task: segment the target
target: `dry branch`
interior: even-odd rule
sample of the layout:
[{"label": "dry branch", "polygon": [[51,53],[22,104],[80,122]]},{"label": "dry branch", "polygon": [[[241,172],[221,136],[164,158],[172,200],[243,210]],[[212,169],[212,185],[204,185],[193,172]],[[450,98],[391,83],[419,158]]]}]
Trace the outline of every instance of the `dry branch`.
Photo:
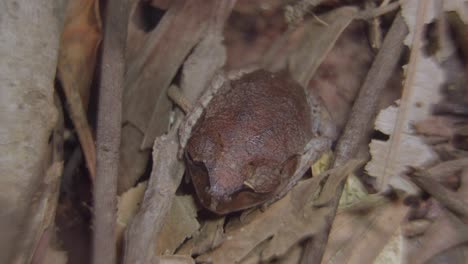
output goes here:
[{"label": "dry branch", "polygon": [[462,217],[466,222],[468,219],[468,204],[462,201],[461,197],[458,197],[458,195],[444,187],[444,186],[432,178],[427,171],[420,171],[418,170],[413,173],[411,173],[410,178],[416,185],[431,195],[443,205],[456,214]]},{"label": "dry branch", "polygon": [[[392,75],[400,57],[403,47],[403,41],[407,34],[408,30],[401,15],[399,13],[395,19],[369,71],[352,110],[350,117],[343,133],[337,145],[335,156],[334,167],[341,166],[354,156],[358,147],[362,142],[369,129],[377,109],[377,105],[381,94],[385,87],[387,82]],[[337,189],[337,193],[331,204],[334,209],[327,217],[328,228],[327,228],[307,243],[301,263],[319,263],[322,258],[327,244],[329,232],[335,216],[344,185],[344,181]]]},{"label": "dry branch", "polygon": [[124,82],[125,62],[125,50],[127,30],[128,14],[129,9],[127,0],[116,0],[108,3],[104,24],[104,36],[99,103],[98,108],[97,142],[96,146],[97,152],[97,158],[96,177],[94,189],[94,212],[93,263],[116,263],[115,233],[117,180],[118,174],[120,140],[121,136],[122,96]]},{"label": "dry branch", "polygon": [[45,229],[52,221],[56,203],[54,197],[61,174],[60,165],[53,162],[52,156],[55,136],[52,135],[60,117],[54,104],[54,83],[59,45],[59,33],[62,29],[66,4],[65,0],[40,1],[14,0],[1,1],[0,16],[0,109],[0,149],[1,153],[0,158],[0,233],[2,238],[0,242],[0,263],[30,263],[33,252],[40,242]]},{"label": "dry branch", "polygon": [[178,127],[176,125],[168,136],[162,136],[155,141],[153,152],[153,167],[149,182],[140,211],[138,213],[132,221],[130,226],[126,234],[126,240],[123,263],[155,263],[157,257],[155,254],[155,249],[157,237],[161,230],[167,215],[171,207],[175,192],[182,178],[184,170],[182,162],[177,159],[178,143],[176,131]]}]

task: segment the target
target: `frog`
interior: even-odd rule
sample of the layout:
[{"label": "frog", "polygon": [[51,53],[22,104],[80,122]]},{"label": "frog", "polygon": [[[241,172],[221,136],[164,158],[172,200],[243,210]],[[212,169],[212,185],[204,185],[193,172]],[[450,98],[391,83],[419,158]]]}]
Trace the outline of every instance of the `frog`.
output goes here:
[{"label": "frog", "polygon": [[317,97],[311,96],[304,87],[294,80],[287,71],[273,72],[262,69],[231,73],[232,74],[219,73],[213,79],[210,90],[200,98],[197,109],[187,116],[185,123],[180,130],[181,151],[186,167],[186,173],[193,184],[198,199],[203,207],[217,214],[222,215],[262,205],[269,204],[281,198],[303,175],[310,166],[311,155],[317,158],[319,154],[329,148],[336,133],[328,111]]}]

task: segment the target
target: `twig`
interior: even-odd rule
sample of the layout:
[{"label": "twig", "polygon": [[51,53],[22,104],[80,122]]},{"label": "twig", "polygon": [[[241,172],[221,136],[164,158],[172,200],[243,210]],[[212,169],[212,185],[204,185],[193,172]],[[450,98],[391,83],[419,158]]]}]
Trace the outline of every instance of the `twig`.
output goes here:
[{"label": "twig", "polygon": [[140,211],[138,213],[132,221],[130,226],[126,234],[126,243],[124,251],[124,264],[143,263],[155,263],[156,257],[155,252],[156,240],[163,226],[166,217],[171,207],[175,192],[182,178],[184,170],[183,164],[177,157],[178,146],[177,133],[178,125],[176,125],[168,135],[156,139],[153,150],[153,167],[149,182]]},{"label": "twig", "polygon": [[302,21],[304,16],[311,11],[309,10],[321,4],[321,3],[325,1],[326,0],[302,0],[290,6],[285,7],[285,17],[288,24],[293,24],[291,25],[297,24]]},{"label": "twig", "polygon": [[365,19],[365,20],[381,16],[390,12],[397,10],[400,6],[400,2],[396,1],[387,5],[382,5],[376,8],[374,8],[367,10],[362,11],[358,13],[356,18],[359,19]]},{"label": "twig", "polygon": [[[344,164],[355,155],[357,149],[364,139],[370,127],[371,122],[375,114],[379,100],[388,80],[392,75],[400,57],[403,47],[403,41],[407,34],[408,30],[403,19],[398,13],[383,43],[382,47],[376,57],[369,71],[355,103],[353,106],[351,114],[342,136],[337,144],[337,148],[335,153],[336,157],[333,167],[338,167]],[[337,189],[337,193],[331,204],[333,209],[326,218],[328,227],[311,240],[307,242],[301,263],[320,263],[324,253],[327,244],[329,232],[335,216],[339,202],[344,186],[344,181]]]},{"label": "twig", "polygon": [[464,203],[454,192],[450,191],[441,184],[435,180],[425,171],[417,170],[410,174],[410,179],[419,187],[428,193],[437,200],[443,205],[455,213],[460,216],[465,220],[468,220],[468,204]]},{"label": "twig", "polygon": [[418,61],[420,61],[423,35],[424,23],[429,4],[429,1],[418,1],[418,8],[416,16],[416,21],[412,43],[412,47],[407,69],[406,70],[405,79],[403,90],[400,101],[400,104],[398,108],[396,121],[392,132],[392,136],[389,141],[389,149],[385,159],[385,163],[382,174],[377,180],[377,185],[380,189],[386,187],[393,172],[391,164],[395,164],[399,158],[403,132],[406,125],[407,125],[410,107],[411,98],[416,86],[415,81]]},{"label": "twig", "polygon": [[97,120],[97,159],[96,176],[94,190],[94,212],[93,263],[116,263],[115,224],[117,182],[119,162],[119,153],[121,133],[121,112],[125,67],[125,49],[127,33],[127,24],[130,9],[126,0],[116,0],[108,2],[104,25],[104,35],[100,90]]}]

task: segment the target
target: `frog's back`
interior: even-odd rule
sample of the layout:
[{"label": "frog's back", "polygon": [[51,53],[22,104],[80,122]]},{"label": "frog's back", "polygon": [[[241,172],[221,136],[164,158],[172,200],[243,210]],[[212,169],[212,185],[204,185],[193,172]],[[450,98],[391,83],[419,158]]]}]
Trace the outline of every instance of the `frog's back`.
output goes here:
[{"label": "frog's back", "polygon": [[[230,89],[222,89],[211,101],[204,114],[195,127],[187,147],[190,157],[196,162],[202,162],[207,170],[210,186],[216,185],[220,187],[212,188],[210,195],[227,196],[241,189],[247,177],[245,169],[248,164],[263,162],[276,168],[286,161],[293,155],[301,153],[305,145],[312,136],[310,108],[303,88],[284,73],[271,73],[263,70],[259,70],[242,76],[241,78],[230,83]],[[198,195],[207,190],[198,190],[196,185]]]}]

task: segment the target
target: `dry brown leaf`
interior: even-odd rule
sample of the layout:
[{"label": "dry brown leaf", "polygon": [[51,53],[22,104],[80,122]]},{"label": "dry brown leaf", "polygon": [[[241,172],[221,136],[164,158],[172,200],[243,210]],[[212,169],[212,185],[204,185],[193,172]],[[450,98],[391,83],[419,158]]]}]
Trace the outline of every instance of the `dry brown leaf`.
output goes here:
[{"label": "dry brown leaf", "polygon": [[44,260],[43,259],[43,263],[54,264],[64,264],[68,263],[68,259],[67,252],[62,250],[59,250],[49,246]]},{"label": "dry brown leaf", "polygon": [[326,57],[326,56],[333,47],[335,43],[341,34],[352,21],[357,13],[357,9],[353,7],[343,7],[330,12],[325,15],[320,17],[320,20],[325,21],[326,25],[325,25],[318,20],[310,20],[305,26],[304,41],[301,41],[301,44],[290,57],[289,62],[289,69],[295,79],[304,87],[306,87],[318,68]]},{"label": "dry brown leaf", "polygon": [[200,227],[200,226],[196,218],[197,214],[195,202],[193,197],[189,195],[184,196],[176,196],[173,201],[171,209],[165,220],[165,222],[159,235],[156,245],[156,254],[163,255],[173,254],[178,247],[188,238],[192,237]]},{"label": "dry brown leaf", "polygon": [[346,212],[342,212],[337,215],[333,224],[324,258],[323,263],[373,263],[391,240],[396,233],[398,240],[402,239],[398,235],[399,226],[408,209],[402,203],[387,203],[387,204],[375,207],[372,211],[364,215]]},{"label": "dry brown leaf", "polygon": [[187,56],[204,35],[212,14],[219,1],[207,1],[202,6],[197,1],[191,0],[189,1],[173,1],[155,29],[142,36],[142,32],[135,32],[135,25],[130,25],[130,33],[138,35],[137,44],[140,48],[131,47],[132,53],[127,67],[125,91],[123,97],[123,111],[122,115],[124,126],[121,132],[128,136],[122,136],[121,159],[118,187],[118,192],[121,193],[131,188],[144,171],[149,158],[149,149],[152,145],[156,137],[165,133],[169,125],[172,105],[167,95],[167,90]]},{"label": "dry brown leaf", "polygon": [[[302,181],[296,186],[282,199],[274,203],[263,212],[255,211],[238,224],[233,224],[227,231],[225,235],[226,239],[218,248],[197,258],[197,261],[212,263],[236,263],[249,259],[248,263],[258,258],[264,262],[285,255],[291,247],[307,238],[311,237],[317,232],[323,229],[326,223],[325,216],[332,208],[314,206],[314,201],[320,201],[321,205],[326,204],[331,192],[335,193],[336,184],[356,168],[362,162],[354,160],[345,165],[332,171],[331,174],[324,173],[317,177]],[[320,193],[317,192],[325,180],[327,180]]]},{"label": "dry brown leaf", "polygon": [[64,30],[61,37],[61,42],[57,70],[58,77],[61,82],[66,99],[70,116],[77,132],[91,177],[94,179],[96,159],[95,146],[92,132],[87,119],[86,111],[88,104],[90,91],[90,87],[93,77],[95,67],[97,50],[101,39],[101,23],[99,13],[99,1],[87,0],[85,1],[70,1],[68,7]]},{"label": "dry brown leaf", "polygon": [[204,254],[208,251],[213,249],[220,245],[225,239],[224,232],[224,227],[225,217],[218,217],[220,218],[210,219],[205,222],[199,233],[194,236],[194,238],[184,243],[180,250],[177,251],[177,254],[198,255]]},{"label": "dry brown leaf", "polygon": [[456,120],[443,116],[432,116],[426,119],[415,123],[414,128],[417,134],[427,135],[432,136],[438,136],[450,138],[454,132],[454,125]]},{"label": "dry brown leaf", "polygon": [[261,253],[261,258],[265,260],[277,256],[284,255],[292,245],[308,237],[310,237],[325,226],[325,220],[323,216],[330,210],[326,207],[318,208],[314,208],[311,203],[313,199],[314,192],[319,186],[320,181],[316,178],[302,181],[282,199],[273,204],[263,212],[258,213],[250,222],[227,231],[226,235],[226,239],[219,247],[212,251],[197,258],[197,261],[212,263],[235,263],[239,262],[248,256],[249,252],[266,240],[270,240],[269,242]]},{"label": "dry brown leaf", "polygon": [[192,257],[183,255],[172,255],[170,256],[163,256],[159,257],[159,263],[162,264],[195,264],[195,262]]},{"label": "dry brown leaf", "polygon": [[[157,242],[156,251],[158,255],[169,254],[173,254],[186,238],[191,237],[200,227],[198,222],[196,219],[196,206],[192,196],[175,196],[172,206],[163,226]],[[122,194],[118,201],[117,226],[117,230],[118,244],[122,240],[123,234],[127,226],[139,210],[147,185],[147,181],[140,183],[135,187]]]}]

